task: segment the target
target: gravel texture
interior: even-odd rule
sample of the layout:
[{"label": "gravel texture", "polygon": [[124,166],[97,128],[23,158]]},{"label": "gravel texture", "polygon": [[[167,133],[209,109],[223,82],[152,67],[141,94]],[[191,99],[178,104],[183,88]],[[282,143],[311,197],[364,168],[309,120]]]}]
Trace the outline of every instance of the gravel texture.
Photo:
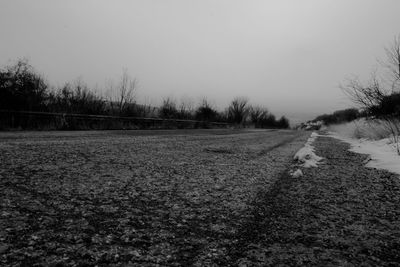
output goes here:
[{"label": "gravel texture", "polygon": [[294,178],[287,174],[298,168],[291,158],[305,142],[310,133],[285,131],[187,131],[143,132],[127,131],[105,132],[73,132],[0,134],[0,191],[1,195],[0,240],[0,265],[101,266],[334,266],[400,266],[400,177],[388,172],[363,167],[368,156],[348,152],[349,145],[329,137],[318,137],[314,143],[316,154],[324,158],[318,168],[302,169],[303,176]]},{"label": "gravel texture", "polygon": [[[304,220],[312,220],[312,217],[296,218],[300,213],[309,215],[312,202],[317,201],[314,213],[326,207],[318,201],[319,188],[320,180],[308,175],[295,183],[284,175],[292,163],[291,157],[305,142],[310,133],[289,131],[257,131],[208,130],[204,131],[162,131],[157,133],[149,131],[9,133],[0,133],[0,266],[24,265],[29,266],[85,266],[89,265],[140,266],[195,266],[228,265],[257,263],[259,259],[254,259],[261,250],[253,249],[252,245],[279,250],[282,243],[270,246],[265,243],[280,237],[278,224],[288,227],[301,226]],[[299,243],[289,248],[313,254],[313,249]],[[294,236],[293,240],[308,242],[307,235]],[[292,218],[302,220],[287,224],[285,217]],[[278,258],[290,256],[290,249],[287,255],[275,252]],[[324,224],[336,224],[327,217]],[[270,208],[283,213],[268,213]],[[276,224],[269,224],[267,218],[273,219]],[[329,240],[329,234],[339,234],[333,230],[325,237]],[[353,218],[340,216],[338,220]],[[392,203],[393,199],[389,197],[385,201]],[[271,199],[266,203],[265,195]],[[353,204],[342,204],[351,208]],[[398,214],[391,214],[394,220]],[[377,228],[375,234],[382,234]],[[265,262],[270,259],[260,258]]]},{"label": "gravel texture", "polygon": [[314,143],[317,155],[324,157],[323,163],[317,168],[303,169],[304,176],[293,178],[288,175],[282,175],[270,190],[260,193],[253,205],[253,213],[251,219],[243,227],[239,245],[229,250],[234,254],[232,263],[242,266],[264,265],[275,266],[283,265],[299,266],[400,266],[400,177],[386,171],[367,168],[364,167],[367,156],[348,152],[349,145],[329,137],[319,137]]}]

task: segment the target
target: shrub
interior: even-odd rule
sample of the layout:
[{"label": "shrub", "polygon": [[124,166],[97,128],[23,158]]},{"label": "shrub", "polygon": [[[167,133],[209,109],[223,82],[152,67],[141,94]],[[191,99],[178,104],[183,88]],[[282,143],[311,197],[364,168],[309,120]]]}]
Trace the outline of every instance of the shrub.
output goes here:
[{"label": "shrub", "polygon": [[282,116],[277,122],[276,124],[278,128],[286,129],[289,128],[289,120],[284,116]]},{"label": "shrub", "polygon": [[325,114],[317,116],[312,122],[322,121],[325,125],[336,124],[346,122],[350,122],[360,117],[360,113],[357,109],[351,108],[349,109],[339,110],[334,112],[331,114]]},{"label": "shrub", "polygon": [[191,101],[187,99],[182,99],[179,105],[179,107],[177,111],[177,118],[180,119],[188,120],[192,120],[194,119],[194,115],[193,106]]},{"label": "shrub", "polygon": [[218,112],[213,108],[212,107],[206,99],[203,99],[203,100],[195,112],[195,119],[201,121],[209,121],[209,122],[213,121],[217,121],[219,116]]},{"label": "shrub", "polygon": [[36,73],[32,66],[28,62],[27,60],[19,60],[15,65],[7,67],[6,69],[0,71],[0,108],[3,109],[15,110],[38,111],[45,109],[45,104],[47,97],[47,90],[48,86],[42,77]]},{"label": "shrub", "polygon": [[106,105],[105,101],[94,93],[90,91],[88,87],[84,84],[78,81],[75,85],[67,84],[56,93],[51,93],[49,97],[48,105],[48,109],[53,112],[71,113],[99,115],[106,114]]},{"label": "shrub", "polygon": [[271,114],[267,114],[265,118],[264,117],[261,123],[262,123],[262,128],[273,128],[277,127],[277,125],[275,115]]},{"label": "shrub", "polygon": [[177,117],[178,112],[175,101],[172,99],[168,97],[169,98],[164,99],[162,104],[159,110],[159,115],[161,118],[168,119],[173,119]]},{"label": "shrub", "polygon": [[400,93],[391,93],[393,94],[386,95],[382,97],[377,105],[373,106],[369,109],[371,115],[373,115],[377,117],[388,116],[392,115],[393,116],[399,116],[400,114]]},{"label": "shrub", "polygon": [[289,120],[284,116],[283,116],[277,121],[275,117],[276,116],[271,113],[269,113],[268,109],[258,106],[251,106],[253,107],[249,107],[249,117],[255,128],[285,128],[283,129],[289,128]]}]

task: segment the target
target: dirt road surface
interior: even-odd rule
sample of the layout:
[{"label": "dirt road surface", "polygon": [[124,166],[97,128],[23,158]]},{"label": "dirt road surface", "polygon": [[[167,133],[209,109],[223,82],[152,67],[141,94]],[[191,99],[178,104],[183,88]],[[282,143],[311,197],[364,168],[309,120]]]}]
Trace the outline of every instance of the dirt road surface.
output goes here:
[{"label": "dirt road surface", "polygon": [[303,144],[310,133],[278,130],[261,131],[251,130],[187,130],[183,131],[115,131],[93,132],[36,132],[0,133],[0,192],[1,196],[0,239],[0,264],[5,266],[22,265],[89,265],[186,266],[223,265],[239,263],[241,252],[240,247],[247,248],[243,236],[244,225],[252,221],[257,197],[270,189],[289,167],[293,155]]},{"label": "dirt road surface", "polygon": [[0,265],[53,266],[269,266],[400,266],[400,177],[388,172],[364,167],[367,156],[348,152],[349,145],[332,138],[321,136],[314,142],[316,154],[324,158],[318,168],[302,169],[304,175],[296,179],[287,174],[298,167],[292,159],[294,153],[304,144],[310,133],[289,131],[213,130],[186,131],[43,132],[27,133],[0,133],[0,205]]},{"label": "dirt road surface", "polygon": [[288,175],[284,175],[269,189],[257,197],[253,207],[252,217],[244,227],[239,247],[230,250],[235,259],[234,264],[245,266],[400,266],[400,177],[383,170],[364,168],[368,156],[348,152],[349,145],[330,137],[318,137],[314,143],[317,155],[325,158],[317,168],[303,169],[304,176],[295,179]]}]

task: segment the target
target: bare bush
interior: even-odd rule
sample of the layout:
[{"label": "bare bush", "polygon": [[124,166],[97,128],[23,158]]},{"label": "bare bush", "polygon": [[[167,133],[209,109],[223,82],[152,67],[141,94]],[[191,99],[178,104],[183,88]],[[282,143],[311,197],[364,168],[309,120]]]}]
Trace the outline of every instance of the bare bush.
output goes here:
[{"label": "bare bush", "polygon": [[143,118],[150,117],[156,117],[157,115],[157,108],[148,104],[137,104],[136,102],[135,106],[136,110],[136,116],[141,117],[145,117]]},{"label": "bare bush", "polygon": [[326,114],[320,115],[315,118],[311,122],[315,123],[321,121],[326,125],[336,124],[348,122],[353,121],[360,117],[361,116],[359,110],[354,108],[350,108],[348,109],[338,110],[330,114]]},{"label": "bare bush", "polygon": [[195,112],[195,119],[201,121],[209,121],[209,122],[218,120],[218,114],[217,110],[212,107],[212,106],[206,98],[204,98],[198,107]]},{"label": "bare bush", "polygon": [[178,112],[177,116],[179,119],[183,119],[190,120],[194,119],[194,106],[193,101],[187,98],[182,98],[178,107]]},{"label": "bare bush", "polygon": [[56,92],[50,93],[49,98],[48,105],[48,109],[53,112],[71,113],[88,114],[97,115],[106,113],[106,104],[102,97],[98,96],[87,87],[87,85],[80,80],[78,80],[73,84],[67,83],[60,89]]},{"label": "bare bush", "polygon": [[[384,122],[384,126],[391,134],[392,139],[396,145],[398,154],[400,155],[399,142],[400,129],[398,116],[400,115],[400,93],[396,90],[400,90],[399,84],[400,80],[400,34],[389,47],[385,49],[387,57],[385,62],[381,62],[387,71],[383,77],[378,77],[375,71],[367,84],[362,83],[357,79],[349,79],[345,85],[340,88],[349,96],[352,101],[358,105],[364,110],[364,114],[370,119],[378,119]],[[390,88],[385,87],[389,79]]]},{"label": "bare bush", "polygon": [[370,111],[373,107],[377,106],[388,93],[384,90],[379,81],[378,77],[376,76],[376,72],[373,72],[371,79],[366,83],[368,84],[364,84],[357,78],[352,78],[348,79],[344,85],[340,85],[340,87],[349,97],[353,102],[367,111]]},{"label": "bare bush", "polygon": [[171,98],[172,97],[166,97],[168,98],[164,98],[163,102],[159,109],[159,115],[161,118],[168,119],[173,119],[177,117],[178,112],[177,108],[176,101]]}]

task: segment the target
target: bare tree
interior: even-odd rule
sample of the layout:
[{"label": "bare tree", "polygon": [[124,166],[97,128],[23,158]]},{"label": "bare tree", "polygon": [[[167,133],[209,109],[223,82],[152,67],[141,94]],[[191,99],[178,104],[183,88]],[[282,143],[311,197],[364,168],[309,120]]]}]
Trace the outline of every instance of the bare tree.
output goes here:
[{"label": "bare tree", "polygon": [[268,110],[267,109],[260,106],[253,106],[249,107],[249,113],[251,122],[255,124],[256,126],[260,121],[260,120],[268,114]]},{"label": "bare tree", "polygon": [[108,92],[108,100],[112,111],[118,113],[121,117],[127,110],[131,105],[135,104],[135,94],[137,87],[137,80],[132,78],[128,73],[126,69],[124,69],[121,77],[119,82],[116,86],[112,80],[107,82]]},{"label": "bare tree", "polygon": [[381,63],[388,71],[389,78],[391,83],[391,87],[393,92],[398,91],[400,90],[400,33],[398,36],[394,37],[394,39],[391,45],[387,47],[385,47],[386,57],[386,61]]},{"label": "bare tree", "polygon": [[192,99],[185,97],[187,98],[182,97],[180,103],[178,107],[178,112],[180,120],[181,119],[193,119],[194,113],[194,103]]},{"label": "bare tree", "polygon": [[[368,109],[381,103],[384,98],[393,93],[400,92],[400,35],[398,35],[388,47],[385,47],[386,58],[384,61],[378,60],[385,70],[381,77],[378,76],[377,70],[372,73],[370,81],[365,84],[361,83],[358,78],[354,78],[348,79],[345,85],[340,86],[345,93],[357,104],[364,108]],[[385,87],[389,81],[390,88],[385,88]]]},{"label": "bare tree", "polygon": [[368,84],[364,84],[357,78],[352,78],[348,79],[344,85],[340,85],[340,87],[349,97],[354,103],[369,112],[373,107],[377,106],[388,93],[381,85],[375,71],[371,76],[371,79],[366,83]]},{"label": "bare tree", "polygon": [[125,109],[126,109],[128,105],[133,104],[134,104],[135,95],[134,95],[136,88],[137,83],[136,79],[132,79],[129,75],[126,69],[125,68],[121,77],[120,83],[118,88],[119,92],[119,96],[118,103],[119,113],[122,114]]},{"label": "bare tree", "polygon": [[[400,122],[398,118],[400,114],[400,104],[398,100],[400,99],[400,35],[398,35],[390,46],[385,48],[387,58],[383,63],[381,60],[381,65],[385,67],[386,71],[383,77],[378,77],[377,72],[373,73],[370,81],[366,84],[361,83],[358,78],[349,79],[346,84],[340,86],[345,93],[349,96],[352,101],[363,109],[367,115],[369,119],[378,119],[384,124],[382,124],[391,135],[392,140],[396,146],[397,152],[400,156],[400,137]],[[391,88],[385,88],[385,84],[389,83]]]},{"label": "bare tree", "polygon": [[235,123],[240,125],[244,124],[248,116],[249,110],[248,103],[248,99],[244,97],[236,97],[231,103],[229,107],[228,108],[228,115],[230,120]]}]

